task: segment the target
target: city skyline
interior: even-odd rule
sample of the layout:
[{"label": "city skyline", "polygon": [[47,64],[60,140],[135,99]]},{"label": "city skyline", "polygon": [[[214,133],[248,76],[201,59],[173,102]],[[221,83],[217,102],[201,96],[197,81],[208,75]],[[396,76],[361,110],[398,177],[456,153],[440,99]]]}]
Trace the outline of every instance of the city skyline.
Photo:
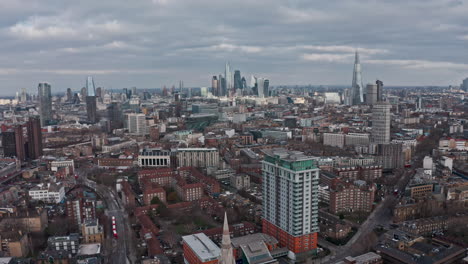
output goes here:
[{"label": "city skyline", "polygon": [[[350,84],[349,68],[353,61],[353,54],[356,49],[360,50],[364,84],[380,79],[389,85],[459,85],[468,71],[465,47],[468,41],[465,15],[468,8],[468,4],[460,1],[419,1],[410,3],[377,1],[363,5],[359,1],[319,4],[308,1],[277,2],[243,1],[236,3],[220,3],[209,0],[199,2],[155,0],[130,3],[124,1],[74,4],[68,7],[35,1],[23,5],[21,1],[6,1],[2,7],[6,16],[0,21],[3,57],[0,67],[0,77],[6,88],[0,90],[2,96],[12,90],[19,91],[23,88],[32,91],[35,84],[45,80],[61,91],[69,87],[80,89],[83,76],[90,75],[97,77],[105,88],[130,87],[159,87],[176,83],[182,73],[187,87],[210,86],[205,77],[214,74],[227,61],[232,62],[236,69],[275,80],[275,84]],[[274,15],[254,16],[244,10],[258,10]],[[419,15],[421,12],[433,14],[430,21]],[[179,17],[192,21],[188,27],[179,21]],[[122,16],[130,10],[142,15],[136,16]],[[259,29],[265,37],[255,38]],[[227,16],[222,10],[231,10]],[[199,16],[207,12],[212,16]]]}]

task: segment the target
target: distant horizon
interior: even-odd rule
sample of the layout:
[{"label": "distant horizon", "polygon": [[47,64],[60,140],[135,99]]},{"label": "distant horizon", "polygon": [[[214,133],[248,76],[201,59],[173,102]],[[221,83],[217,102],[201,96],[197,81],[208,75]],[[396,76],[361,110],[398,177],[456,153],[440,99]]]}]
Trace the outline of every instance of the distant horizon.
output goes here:
[{"label": "distant horizon", "polygon": [[[328,88],[333,89],[341,89],[350,88],[352,85],[317,85],[309,84],[305,85],[297,84],[285,84],[281,85],[271,86],[273,88],[282,87],[284,86],[290,88],[305,88],[309,87],[315,89],[319,88],[320,89]],[[384,89],[405,88],[448,88],[454,85],[387,85],[386,86],[384,82]],[[107,88],[99,86],[96,86],[96,88],[103,88],[109,91],[121,91],[126,88],[130,90],[133,86],[118,88]],[[16,92],[22,93],[20,89],[13,94],[3,94],[5,95],[0,94],[0,99],[8,99],[13,98],[16,96]],[[66,94],[66,90],[54,91],[53,86],[52,87],[52,95],[61,95]],[[138,91],[147,90],[162,90],[164,87],[154,88],[140,88],[136,87]],[[195,86],[191,87],[183,87],[183,90],[190,88],[196,88],[206,87],[211,88],[208,86]],[[26,90],[29,95],[37,94],[37,91],[33,92]],[[77,89],[72,89],[73,93],[79,92],[82,88]],[[175,90],[177,91],[180,89],[176,85]],[[166,86],[167,90],[171,88],[171,86]]]}]

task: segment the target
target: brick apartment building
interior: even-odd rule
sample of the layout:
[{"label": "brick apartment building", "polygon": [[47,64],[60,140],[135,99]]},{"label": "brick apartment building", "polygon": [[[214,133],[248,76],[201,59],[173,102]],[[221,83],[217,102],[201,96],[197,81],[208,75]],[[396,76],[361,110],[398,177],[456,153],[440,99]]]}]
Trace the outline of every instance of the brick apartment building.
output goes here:
[{"label": "brick apartment building", "polygon": [[376,188],[375,184],[367,184],[363,181],[359,180],[352,182],[341,182],[335,185],[332,185],[330,189],[330,212],[335,214],[343,212],[353,212],[357,211],[362,212],[371,212],[375,196]]}]

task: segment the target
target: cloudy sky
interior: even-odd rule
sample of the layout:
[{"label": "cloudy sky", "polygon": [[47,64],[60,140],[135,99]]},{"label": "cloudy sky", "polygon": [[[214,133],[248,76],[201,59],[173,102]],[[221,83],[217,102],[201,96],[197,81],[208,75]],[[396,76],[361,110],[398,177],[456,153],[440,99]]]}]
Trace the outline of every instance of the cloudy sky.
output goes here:
[{"label": "cloudy sky", "polygon": [[11,94],[23,88],[36,92],[37,82],[48,81],[56,92],[70,87],[76,90],[83,86],[87,75],[94,75],[96,85],[111,88],[131,87],[150,88],[175,84],[182,79],[186,86],[209,86],[211,75],[223,72],[225,61],[230,61],[233,67],[248,75],[252,74],[269,78],[271,85],[286,84],[351,84],[353,53],[357,47],[361,54],[364,82],[372,82],[379,78],[387,85],[438,85],[459,84],[468,74],[468,0],[331,0],[324,1],[306,0],[130,0],[84,0],[74,1],[52,0],[0,0],[0,94]]}]

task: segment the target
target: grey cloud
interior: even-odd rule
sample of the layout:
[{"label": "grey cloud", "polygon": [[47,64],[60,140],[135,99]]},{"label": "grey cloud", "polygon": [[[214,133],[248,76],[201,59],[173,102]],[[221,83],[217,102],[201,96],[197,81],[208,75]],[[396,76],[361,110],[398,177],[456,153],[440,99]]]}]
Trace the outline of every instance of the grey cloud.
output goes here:
[{"label": "grey cloud", "polygon": [[350,84],[354,49],[359,49],[363,59],[364,79],[382,78],[389,85],[428,85],[457,84],[468,72],[467,67],[468,5],[466,1],[439,0],[346,0],[315,1],[305,0],[247,0],[229,1],[207,0],[141,0],[137,1],[115,0],[84,0],[72,2],[57,0],[2,0],[0,4],[0,55],[0,71],[3,87],[0,93],[5,93],[25,87],[34,90],[37,82],[46,80],[52,83],[53,89],[62,90],[68,87],[79,88],[84,84],[80,75],[95,74],[97,83],[115,88],[130,86],[145,87],[159,87],[176,83],[181,79],[189,86],[207,86],[211,75],[222,72],[224,62],[228,60],[245,74],[256,73],[271,78],[271,84]]}]

